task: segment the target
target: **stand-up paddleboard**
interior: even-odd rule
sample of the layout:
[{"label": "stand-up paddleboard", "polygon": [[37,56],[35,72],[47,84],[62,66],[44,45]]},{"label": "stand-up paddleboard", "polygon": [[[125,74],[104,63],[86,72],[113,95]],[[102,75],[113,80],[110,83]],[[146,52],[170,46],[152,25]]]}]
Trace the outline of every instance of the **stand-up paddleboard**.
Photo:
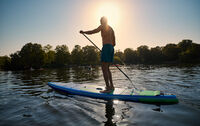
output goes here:
[{"label": "stand-up paddleboard", "polygon": [[66,83],[52,82],[48,82],[48,84],[49,86],[57,91],[68,94],[78,95],[87,97],[103,99],[107,100],[111,99],[115,99],[127,101],[140,102],[146,103],[163,104],[174,104],[178,103],[178,100],[175,95],[167,94],[165,95],[159,91],[134,91],[131,89],[127,89],[115,88],[114,92],[112,93],[100,93],[100,91],[105,89],[106,88],[102,86],[83,84]]}]

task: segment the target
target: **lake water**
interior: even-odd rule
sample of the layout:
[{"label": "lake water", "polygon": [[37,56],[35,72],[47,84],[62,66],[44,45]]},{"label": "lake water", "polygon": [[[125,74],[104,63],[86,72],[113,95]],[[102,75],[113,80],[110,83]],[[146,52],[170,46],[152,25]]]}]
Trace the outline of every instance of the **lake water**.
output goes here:
[{"label": "lake water", "polygon": [[[136,65],[122,68],[128,75],[131,79],[136,87],[140,89],[155,90],[159,90],[174,94],[179,98],[179,104],[171,105],[157,105],[120,101],[116,100],[112,101],[107,101],[103,100],[71,95],[65,96],[53,91],[46,83],[50,81],[57,82],[66,82],[64,83],[72,82],[78,84],[88,83],[86,84],[104,85],[104,81],[102,75],[101,68],[97,67],[90,69],[83,67],[78,67],[62,69],[49,69],[26,71],[0,71],[0,125],[3,126],[79,126],[125,126],[200,126],[200,66],[175,66],[171,67],[165,66],[143,66]],[[115,87],[133,87],[123,74],[119,70],[114,67],[111,67]]]}]

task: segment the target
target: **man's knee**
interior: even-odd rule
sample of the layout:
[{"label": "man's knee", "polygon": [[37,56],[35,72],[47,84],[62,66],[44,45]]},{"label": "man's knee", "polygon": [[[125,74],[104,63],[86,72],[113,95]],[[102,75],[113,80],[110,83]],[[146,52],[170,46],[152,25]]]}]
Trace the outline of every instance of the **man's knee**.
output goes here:
[{"label": "man's knee", "polygon": [[106,68],[105,64],[102,64],[102,70],[106,70]]},{"label": "man's knee", "polygon": [[107,68],[108,66],[108,64],[104,62],[102,62],[102,68]]}]

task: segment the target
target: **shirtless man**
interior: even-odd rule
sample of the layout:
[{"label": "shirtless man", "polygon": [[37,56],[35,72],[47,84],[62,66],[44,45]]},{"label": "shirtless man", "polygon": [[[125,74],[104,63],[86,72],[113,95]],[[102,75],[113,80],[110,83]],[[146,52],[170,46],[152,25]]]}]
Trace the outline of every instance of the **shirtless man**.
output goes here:
[{"label": "shirtless man", "polygon": [[102,67],[103,75],[106,85],[106,89],[100,92],[103,93],[110,93],[114,91],[114,87],[112,79],[112,75],[109,68],[110,65],[113,61],[114,54],[115,38],[114,32],[112,28],[107,24],[107,19],[106,17],[102,17],[100,20],[101,25],[97,28],[93,30],[89,31],[82,31],[81,29],[80,33],[85,34],[92,34],[97,33],[101,31],[102,41],[103,45],[101,53],[101,57]]}]

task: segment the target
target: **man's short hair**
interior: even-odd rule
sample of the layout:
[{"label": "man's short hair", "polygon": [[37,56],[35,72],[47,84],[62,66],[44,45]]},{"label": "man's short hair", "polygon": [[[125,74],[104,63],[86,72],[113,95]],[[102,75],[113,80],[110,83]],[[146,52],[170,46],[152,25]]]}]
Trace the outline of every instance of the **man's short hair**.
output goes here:
[{"label": "man's short hair", "polygon": [[102,16],[100,20],[101,24],[107,24],[107,19],[104,15],[103,18]]}]

